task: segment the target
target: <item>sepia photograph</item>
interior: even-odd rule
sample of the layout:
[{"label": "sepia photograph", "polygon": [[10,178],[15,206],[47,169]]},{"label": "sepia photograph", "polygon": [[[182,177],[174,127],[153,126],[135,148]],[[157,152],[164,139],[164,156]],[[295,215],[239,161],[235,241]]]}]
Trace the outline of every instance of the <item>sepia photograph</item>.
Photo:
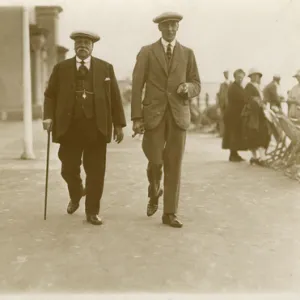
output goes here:
[{"label": "sepia photograph", "polygon": [[0,0],[0,299],[196,299],[299,299],[300,285],[300,0]]}]

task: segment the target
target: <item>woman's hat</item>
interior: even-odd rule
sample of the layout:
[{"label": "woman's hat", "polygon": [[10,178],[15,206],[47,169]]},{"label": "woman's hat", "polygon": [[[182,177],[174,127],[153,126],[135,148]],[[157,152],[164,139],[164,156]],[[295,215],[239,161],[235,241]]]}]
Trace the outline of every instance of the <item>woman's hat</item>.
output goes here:
[{"label": "woman's hat", "polygon": [[257,69],[256,68],[252,68],[249,70],[248,77],[250,77],[255,74],[258,74],[262,77],[263,76],[261,72]]},{"label": "woman's hat", "polygon": [[246,75],[246,74],[243,69],[237,69],[236,71],[235,69],[233,76],[234,74],[234,78],[237,74],[242,73],[245,75]]}]

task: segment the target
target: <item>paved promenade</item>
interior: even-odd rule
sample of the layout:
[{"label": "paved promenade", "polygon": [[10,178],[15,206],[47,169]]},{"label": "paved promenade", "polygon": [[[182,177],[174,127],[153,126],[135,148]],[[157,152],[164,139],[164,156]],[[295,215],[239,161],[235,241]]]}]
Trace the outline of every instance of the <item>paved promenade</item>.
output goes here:
[{"label": "paved promenade", "polygon": [[185,222],[183,229],[175,229],[161,225],[162,208],[151,218],[146,217],[146,161],[141,150],[140,140],[131,138],[131,123],[129,123],[124,142],[119,145],[114,143],[109,145],[106,182],[101,212],[105,224],[100,227],[89,225],[85,221],[83,201],[79,210],[72,216],[67,215],[66,208],[68,201],[67,189],[60,175],[60,164],[57,158],[57,145],[51,145],[48,215],[47,221],[43,221],[43,211],[45,172],[46,134],[42,131],[40,122],[34,122],[36,161],[17,160],[22,151],[22,124],[9,123],[1,124],[0,171],[0,242],[1,247],[0,264],[0,292],[7,292],[141,292],[161,292],[244,293],[291,292],[300,291],[300,184],[273,170],[253,167],[246,162],[239,164],[229,163],[226,158],[228,154],[220,149],[221,140],[215,137],[195,134],[189,134],[184,159],[179,217]]}]

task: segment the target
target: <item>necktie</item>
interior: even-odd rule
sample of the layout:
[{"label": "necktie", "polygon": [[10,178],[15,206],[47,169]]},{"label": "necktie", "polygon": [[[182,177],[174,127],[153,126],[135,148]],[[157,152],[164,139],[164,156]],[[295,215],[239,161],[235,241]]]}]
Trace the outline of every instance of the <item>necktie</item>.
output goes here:
[{"label": "necktie", "polygon": [[170,42],[167,46],[167,51],[166,53],[168,60],[169,63],[172,57],[172,50]]},{"label": "necktie", "polygon": [[85,65],[85,64],[84,60],[81,60],[80,65],[78,70],[81,76],[85,77],[87,75],[88,71],[88,69]]}]

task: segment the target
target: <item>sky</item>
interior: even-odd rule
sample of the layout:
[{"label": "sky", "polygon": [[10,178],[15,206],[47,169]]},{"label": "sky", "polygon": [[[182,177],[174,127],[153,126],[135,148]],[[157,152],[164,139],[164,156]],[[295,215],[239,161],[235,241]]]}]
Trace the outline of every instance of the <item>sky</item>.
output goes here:
[{"label": "sky", "polygon": [[[177,37],[182,44],[193,49],[195,53],[201,80],[205,82],[219,82],[223,80],[222,70],[229,69],[232,74],[235,69],[242,68],[247,72],[252,67],[259,68],[264,75],[262,84],[270,82],[274,73],[281,73],[283,89],[290,89],[296,82],[292,76],[300,67],[300,0],[88,0],[18,1],[8,0],[9,4],[44,5],[60,5],[64,10],[59,16],[58,43],[70,49],[68,57],[74,56],[73,43],[69,38],[70,33],[75,30],[85,30],[94,31],[102,38],[94,47],[93,55],[108,61],[113,64],[118,78],[122,79],[131,76],[137,54],[141,47],[154,42],[159,39],[160,35],[157,25],[152,22],[153,18],[164,11],[175,11],[183,15]],[[6,0],[0,0],[4,4]]]}]

